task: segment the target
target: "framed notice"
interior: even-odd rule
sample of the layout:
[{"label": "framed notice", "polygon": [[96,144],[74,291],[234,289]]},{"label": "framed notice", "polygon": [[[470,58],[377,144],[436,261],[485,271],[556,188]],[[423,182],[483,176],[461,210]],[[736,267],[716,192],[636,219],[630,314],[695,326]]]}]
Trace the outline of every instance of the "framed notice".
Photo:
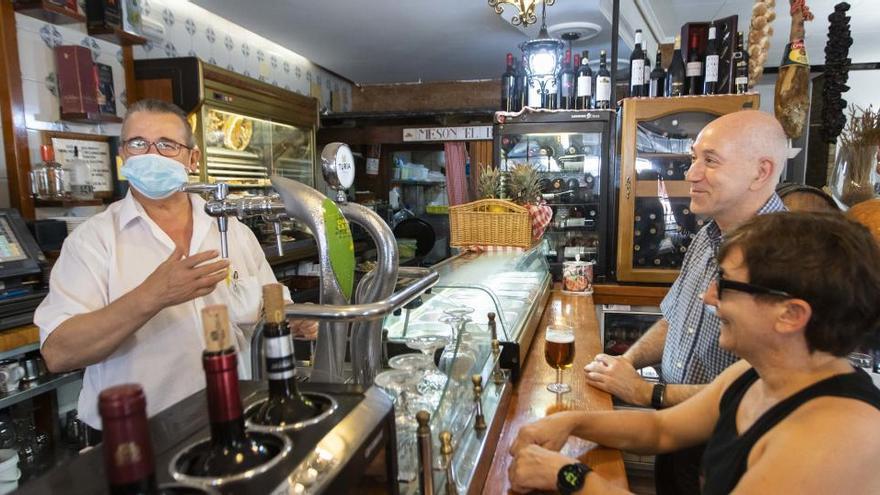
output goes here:
[{"label": "framed notice", "polygon": [[95,196],[99,198],[111,198],[114,190],[114,175],[111,167],[114,153],[111,152],[111,137],[107,136],[60,132],[44,132],[43,137],[43,142],[52,146],[54,150],[56,160],[63,165],[67,165],[69,160],[74,156],[74,147],[78,152],[80,158],[88,163],[90,170]]}]

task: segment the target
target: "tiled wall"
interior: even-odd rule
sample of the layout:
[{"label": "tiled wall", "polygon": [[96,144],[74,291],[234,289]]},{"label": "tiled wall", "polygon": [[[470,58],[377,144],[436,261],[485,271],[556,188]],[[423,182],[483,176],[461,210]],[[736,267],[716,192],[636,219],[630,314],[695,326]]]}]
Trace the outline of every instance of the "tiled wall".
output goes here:
[{"label": "tiled wall", "polygon": [[[153,41],[134,50],[135,58],[159,58],[191,55],[241,74],[268,82],[289,90],[309,95],[312,81],[321,86],[321,104],[330,107],[331,91],[341,96],[343,110],[351,109],[351,84],[323,70],[301,56],[193,4],[179,0],[142,0],[143,16],[164,30],[163,41]],[[126,96],[121,49],[118,45],[88,36],[84,24],[56,25],[16,13],[18,41],[25,115],[31,160],[39,161],[40,131],[49,130],[118,136],[120,124],[92,125],[60,121],[53,47],[63,44],[76,44],[90,48],[96,62],[109,65],[113,71],[118,116],[123,116],[126,109]],[[8,179],[5,166],[0,166],[0,207],[9,207]]]}]

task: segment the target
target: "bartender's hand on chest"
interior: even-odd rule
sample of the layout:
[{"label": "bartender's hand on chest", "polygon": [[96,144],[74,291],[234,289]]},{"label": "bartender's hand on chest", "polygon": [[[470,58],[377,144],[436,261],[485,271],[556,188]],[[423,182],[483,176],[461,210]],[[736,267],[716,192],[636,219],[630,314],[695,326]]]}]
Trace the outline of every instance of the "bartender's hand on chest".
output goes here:
[{"label": "bartender's hand on chest", "polygon": [[157,310],[183,303],[211,293],[219,283],[227,278],[230,260],[219,258],[219,252],[215,250],[204,251],[186,257],[181,247],[176,247],[169,257],[158,266],[146,279],[140,287],[150,304],[154,304]]}]

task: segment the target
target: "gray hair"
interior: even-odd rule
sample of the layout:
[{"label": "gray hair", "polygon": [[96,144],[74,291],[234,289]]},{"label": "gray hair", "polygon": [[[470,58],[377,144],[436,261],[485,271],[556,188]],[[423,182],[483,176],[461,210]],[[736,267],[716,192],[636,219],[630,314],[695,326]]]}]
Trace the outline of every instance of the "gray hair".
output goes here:
[{"label": "gray hair", "polygon": [[126,125],[133,114],[140,112],[162,113],[175,115],[180,118],[184,130],[185,138],[185,144],[191,147],[195,146],[195,141],[192,129],[188,121],[188,116],[181,108],[174,104],[163,100],[149,98],[139,100],[129,106],[122,124],[122,135],[125,136],[125,131]]}]

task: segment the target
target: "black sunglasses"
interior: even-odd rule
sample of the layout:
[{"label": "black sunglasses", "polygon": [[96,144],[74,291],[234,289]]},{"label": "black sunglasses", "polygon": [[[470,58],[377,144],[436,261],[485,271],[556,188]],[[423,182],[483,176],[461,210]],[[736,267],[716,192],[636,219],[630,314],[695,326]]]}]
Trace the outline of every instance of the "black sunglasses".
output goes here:
[{"label": "black sunglasses", "polygon": [[748,283],[723,279],[723,270],[719,268],[716,280],[717,288],[717,296],[720,301],[724,290],[733,290],[746,293],[753,294],[769,295],[787,298],[794,298],[796,297],[787,292]]}]

